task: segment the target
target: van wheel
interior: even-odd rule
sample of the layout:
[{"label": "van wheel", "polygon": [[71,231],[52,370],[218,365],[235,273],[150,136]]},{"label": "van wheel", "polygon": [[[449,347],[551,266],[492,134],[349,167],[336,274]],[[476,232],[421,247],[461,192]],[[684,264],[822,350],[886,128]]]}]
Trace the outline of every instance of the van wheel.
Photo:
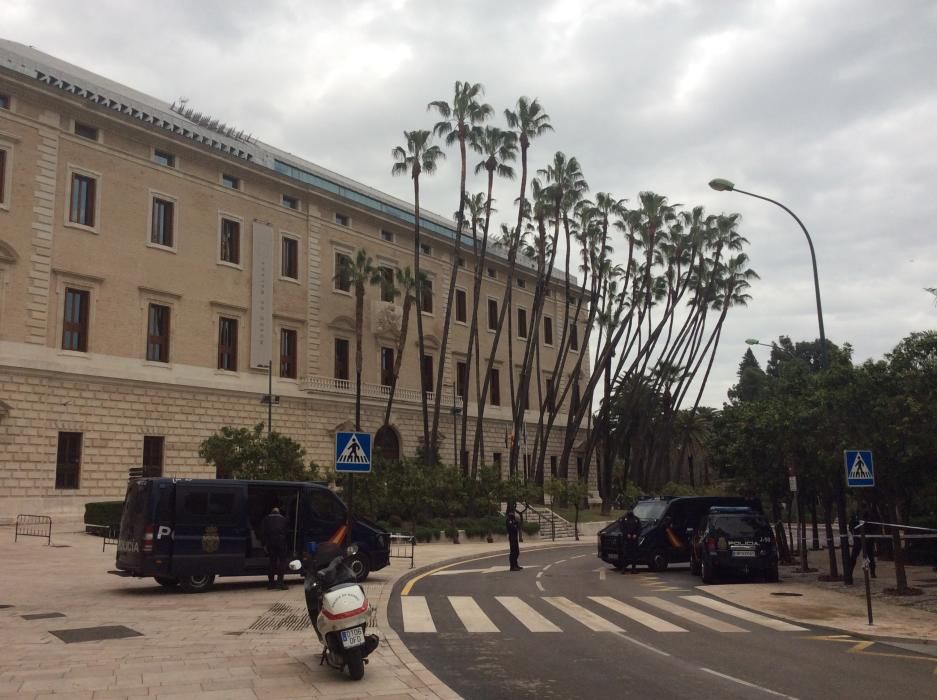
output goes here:
[{"label": "van wheel", "polygon": [[712,584],[716,583],[717,578],[715,566],[708,558],[704,558],[702,562],[702,582],[705,584]]},{"label": "van wheel", "polygon": [[355,575],[358,582],[362,582],[366,580],[370,572],[370,566],[369,559],[365,553],[358,553],[348,561],[348,565]]},{"label": "van wheel", "polygon": [[154,577],[156,582],[161,586],[168,588],[174,588],[179,582],[178,578],[171,577],[164,577],[158,576]]},{"label": "van wheel", "polygon": [[701,574],[701,566],[700,561],[695,558],[696,557],[691,557],[690,564],[690,571],[691,575],[697,576]]},{"label": "van wheel", "polygon": [[661,572],[667,569],[668,561],[666,553],[662,551],[657,551],[652,554],[650,562],[650,570],[657,572]]},{"label": "van wheel", "polygon": [[187,593],[199,593],[207,591],[212,587],[216,575],[207,575],[187,576],[179,579],[179,584],[182,590]]}]

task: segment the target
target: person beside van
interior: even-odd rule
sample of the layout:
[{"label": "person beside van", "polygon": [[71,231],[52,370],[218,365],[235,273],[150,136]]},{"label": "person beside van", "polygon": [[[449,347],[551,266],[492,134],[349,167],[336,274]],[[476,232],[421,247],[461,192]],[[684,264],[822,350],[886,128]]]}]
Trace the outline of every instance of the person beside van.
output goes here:
[{"label": "person beside van", "polygon": [[640,522],[633,512],[629,510],[625,515],[620,518],[619,523],[621,536],[619,541],[620,545],[619,560],[621,567],[621,573],[626,573],[629,565],[631,566],[632,573],[636,572],[638,540],[640,534],[641,526]]},{"label": "person beside van", "polygon": [[[288,521],[280,512],[279,508],[274,507],[271,511],[263,520],[261,526],[261,538],[268,555],[268,589],[277,589],[284,590],[288,588],[284,580],[287,563],[288,551]],[[277,577],[276,584],[273,580]]]}]

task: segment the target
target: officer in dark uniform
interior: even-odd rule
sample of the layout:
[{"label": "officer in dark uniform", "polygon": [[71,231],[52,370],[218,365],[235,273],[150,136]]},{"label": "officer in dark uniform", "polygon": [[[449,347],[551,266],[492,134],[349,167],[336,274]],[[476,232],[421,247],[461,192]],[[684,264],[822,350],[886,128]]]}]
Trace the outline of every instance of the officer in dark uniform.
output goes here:
[{"label": "officer in dark uniform", "polygon": [[619,525],[621,535],[619,541],[619,561],[621,573],[626,573],[628,565],[631,564],[632,572],[636,572],[638,538],[640,534],[641,527],[639,519],[634,515],[632,511],[628,511],[625,515],[620,518]]},{"label": "officer in dark uniform", "polygon": [[509,541],[510,549],[509,561],[511,571],[519,571],[523,568],[518,564],[519,550],[519,534],[520,526],[517,515],[515,503],[508,503],[506,514],[506,529]]},{"label": "officer in dark uniform", "polygon": [[[279,508],[274,507],[269,515],[263,519],[261,527],[261,538],[269,558],[268,565],[268,589],[287,589],[284,579],[287,562],[288,550],[288,520],[280,513]],[[274,581],[274,575],[278,579],[276,585]]]}]

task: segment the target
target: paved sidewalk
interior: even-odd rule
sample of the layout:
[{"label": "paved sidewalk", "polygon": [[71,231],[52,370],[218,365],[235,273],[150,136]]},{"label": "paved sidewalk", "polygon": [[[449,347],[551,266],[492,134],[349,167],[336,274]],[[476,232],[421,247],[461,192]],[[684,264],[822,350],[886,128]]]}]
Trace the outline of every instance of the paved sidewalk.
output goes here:
[{"label": "paved sidewalk", "polygon": [[[305,626],[305,604],[299,579],[293,576],[289,591],[267,591],[264,578],[219,579],[211,593],[191,595],[161,588],[151,580],[121,578],[105,573],[114,567],[114,547],[102,553],[102,539],[77,533],[55,534],[52,548],[36,538],[14,544],[12,528],[0,528],[0,637],[4,642],[0,661],[0,698],[79,698],[91,700],[148,696],[168,700],[195,698],[250,700],[329,697],[448,698],[457,696],[412,657],[386,623],[386,608],[394,582],[409,571],[409,560],[394,559],[391,566],[372,575],[365,587],[370,599],[379,606],[380,648],[372,655],[363,680],[357,683],[332,669],[319,666],[320,645],[311,629]],[[417,568],[462,555],[506,553],[505,542],[417,545]],[[66,644],[51,632],[122,624],[143,636]]]}]

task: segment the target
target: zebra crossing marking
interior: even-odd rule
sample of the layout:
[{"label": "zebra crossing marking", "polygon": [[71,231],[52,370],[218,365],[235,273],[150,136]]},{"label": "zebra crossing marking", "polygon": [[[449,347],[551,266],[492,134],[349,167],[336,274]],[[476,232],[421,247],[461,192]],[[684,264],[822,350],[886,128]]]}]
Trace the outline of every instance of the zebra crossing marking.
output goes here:
[{"label": "zebra crossing marking", "polygon": [[528,604],[519,598],[511,596],[496,596],[496,600],[505,608],[522,624],[531,632],[539,633],[542,632],[561,632],[561,629],[535,610]]},{"label": "zebra crossing marking", "polygon": [[748,631],[744,629],[701,613],[688,607],[682,606],[662,598],[650,596],[643,596],[636,599],[643,602],[692,622],[717,632],[744,633]]},{"label": "zebra crossing marking", "polygon": [[697,595],[681,596],[684,599],[709,608],[718,612],[754,623],[778,631],[807,631],[806,628],[775,619],[747,610],[736,607],[723,602]]},{"label": "zebra crossing marking", "polygon": [[449,602],[462,623],[465,627],[467,632],[472,633],[496,633],[500,631],[482,610],[476,601],[470,596],[448,596]]},{"label": "zebra crossing marking", "polygon": [[437,631],[427,604],[426,598],[421,596],[409,596],[401,598],[404,632],[413,633],[434,633]]},{"label": "zebra crossing marking", "polygon": [[589,596],[591,600],[619,613],[657,632],[687,632],[687,630],[655,616],[608,596]]},{"label": "zebra crossing marking", "polygon": [[543,600],[593,631],[600,632],[624,632],[622,628],[564,597],[544,597]]}]

